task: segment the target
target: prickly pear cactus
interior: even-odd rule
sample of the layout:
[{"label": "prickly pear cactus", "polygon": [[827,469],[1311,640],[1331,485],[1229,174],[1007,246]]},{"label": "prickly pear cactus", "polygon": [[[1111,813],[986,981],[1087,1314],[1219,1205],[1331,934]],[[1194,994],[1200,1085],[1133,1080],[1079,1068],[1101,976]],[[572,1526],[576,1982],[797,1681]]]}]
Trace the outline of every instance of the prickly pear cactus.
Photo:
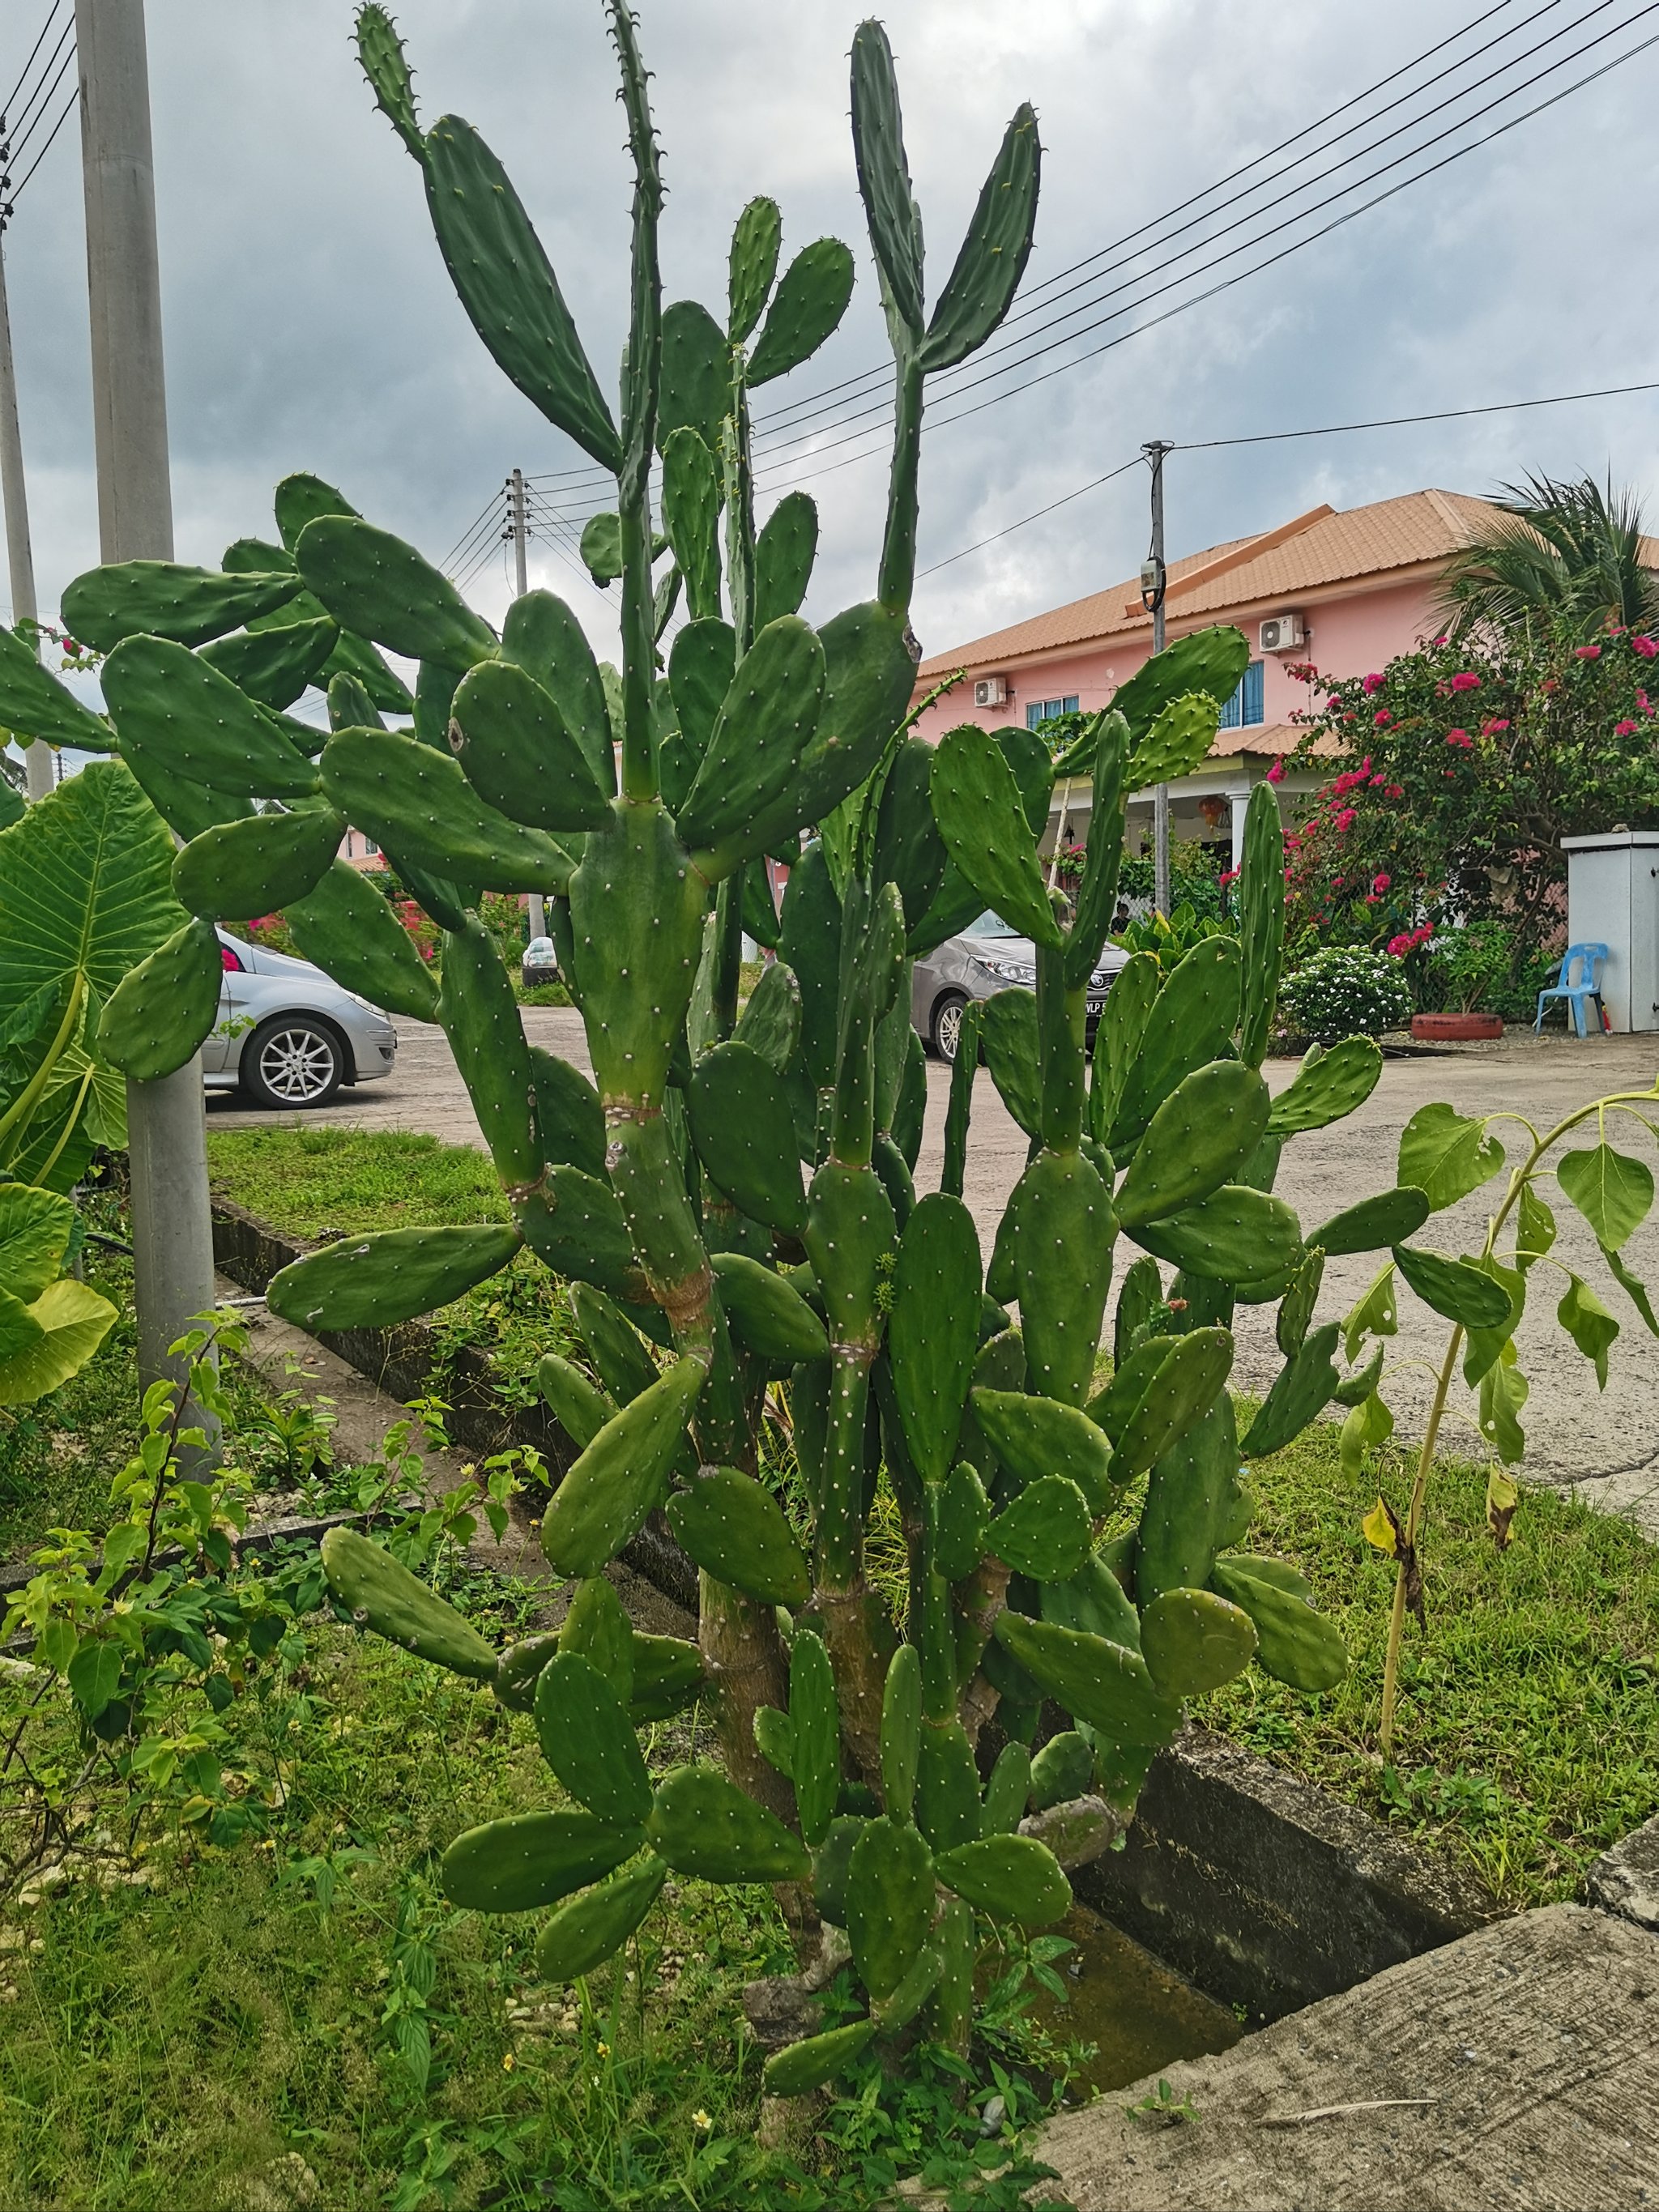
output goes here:
[{"label": "prickly pear cactus", "polygon": [[[547,1557],[578,1589],[562,1632],[500,1653],[362,1536],[337,1530],[324,1550],[334,1592],[369,1628],[481,1683],[533,1725],[568,1804],[462,1835],[444,1862],[450,1895],[478,1909],[546,1912],[538,1955],[550,1977],[581,1975],[626,1942],[672,1869],[716,1881],[774,1881],[804,1938],[826,1920],[847,1931],[868,2016],[775,2057],[773,2087],[803,2091],[922,2016],[946,2040],[966,2034],[977,1914],[1032,1929],[1065,1913],[1073,1866],[1109,1842],[1190,1698],[1255,1663],[1311,1690],[1340,1679],[1346,1659],[1292,1571],[1246,1550],[1251,1506],[1240,1455],[1279,1449],[1342,1393],[1331,1329],[1309,1332],[1322,1252],[1272,1188],[1283,1142],[1355,1109],[1378,1077],[1376,1046],[1350,1040],[1272,1101],[1261,1074],[1279,978],[1283,865],[1273,794],[1258,789],[1248,813],[1240,939],[1205,943],[1164,981],[1144,957],[1121,975],[1089,1052],[1085,994],[1114,908],[1127,794],[1201,759],[1247,656],[1235,630],[1183,639],[1136,675],[1059,767],[1093,781],[1092,833],[1076,900],[1048,890],[1037,854],[1055,769],[1029,732],[957,728],[933,750],[908,735],[918,465],[926,379],[981,346],[1006,313],[1031,243],[1040,154],[1030,107],[1012,120],[944,291],[930,312],[890,50],[873,22],[853,43],[854,149],[896,361],[896,445],[875,597],[814,626],[802,619],[817,517],[798,493],[756,527],[747,393],[807,360],[841,319],[854,278],[847,248],[820,240],[780,268],[781,218],[758,198],[738,219],[725,312],[660,301],[658,157],[631,15],[609,0],[635,167],[630,337],[613,410],[512,182],[470,124],[421,121],[401,44],[380,7],[360,11],[359,52],[378,101],[421,169],[440,248],[478,334],[515,385],[617,481],[617,507],[586,536],[590,564],[622,585],[621,682],[609,686],[568,607],[539,590],[514,603],[498,636],[424,559],[307,476],[277,489],[278,544],[243,540],[217,574],[145,562],[93,571],[64,602],[76,633],[106,648],[109,737],[185,844],[174,882],[193,918],[110,1002],[105,1048],[156,1074],[194,1049],[217,1000],[213,921],[284,903],[306,954],[379,1005],[443,1024],[511,1204],[513,1226],[396,1231],[301,1261],[271,1285],[272,1310],[313,1330],[398,1321],[459,1295],[526,1248],[568,1283],[591,1371],[550,1358],[544,1393],[580,1450],[544,1519]],[[964,1202],[978,1029],[952,1080],[942,1188],[917,1194],[925,1070],[909,1018],[910,963],[988,905],[1035,940],[1037,987],[982,1009],[989,1070],[1031,1146],[988,1253]],[[476,911],[484,890],[543,892],[586,1034],[594,1079],[527,1043],[507,975]],[[700,1648],[633,1632],[603,1571],[656,1515],[701,1571]],[[375,837],[444,933],[440,987],[335,848],[347,821]],[[1228,1385],[1235,1304],[1277,1303],[1285,1370],[1243,1438]],[[637,1731],[701,1697],[716,1713],[723,1759],[651,1781]],[[866,1572],[866,1521],[878,1483],[896,1499],[910,1561],[902,1627]],[[0,717],[48,735],[85,720],[33,665]],[[1342,1216],[1337,1249],[1398,1240],[1421,1218],[1404,1194],[1368,1221]],[[783,1485],[762,1426],[769,1391],[791,1405],[797,1478]],[[745,929],[779,956],[740,1012],[738,954]],[[327,738],[285,711],[310,681],[327,685]],[[1110,1381],[1096,1370],[1121,1245]],[[419,663],[411,700],[378,648]],[[690,618],[659,643],[681,591]]]}]

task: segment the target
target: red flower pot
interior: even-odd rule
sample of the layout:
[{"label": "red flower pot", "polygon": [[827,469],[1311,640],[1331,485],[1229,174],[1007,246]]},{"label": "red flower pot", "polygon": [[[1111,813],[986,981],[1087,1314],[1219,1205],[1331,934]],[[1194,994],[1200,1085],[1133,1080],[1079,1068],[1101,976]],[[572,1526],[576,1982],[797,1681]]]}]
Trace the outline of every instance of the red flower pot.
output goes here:
[{"label": "red flower pot", "polygon": [[1490,1041],[1501,1038],[1504,1027],[1501,1018],[1491,1013],[1442,1012],[1414,1014],[1411,1022],[1411,1034],[1414,1040],[1429,1042]]}]

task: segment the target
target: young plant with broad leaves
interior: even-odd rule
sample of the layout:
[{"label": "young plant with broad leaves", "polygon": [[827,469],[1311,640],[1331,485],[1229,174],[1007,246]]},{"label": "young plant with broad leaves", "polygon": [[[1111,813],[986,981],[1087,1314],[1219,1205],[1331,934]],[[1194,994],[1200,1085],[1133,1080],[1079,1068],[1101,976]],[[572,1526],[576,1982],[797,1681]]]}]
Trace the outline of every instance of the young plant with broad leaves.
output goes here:
[{"label": "young plant with broad leaves", "polygon": [[[1551,1179],[1588,1225],[1607,1271],[1652,1335],[1659,1336],[1659,1316],[1622,1250],[1652,1210],[1656,1180],[1647,1161],[1608,1142],[1609,1126],[1659,1138],[1659,1081],[1644,1091],[1611,1094],[1574,1110],[1546,1131],[1512,1111],[1467,1118],[1443,1103],[1420,1108],[1401,1133],[1399,1182],[1422,1193],[1426,1214],[1453,1206],[1509,1171],[1478,1254],[1455,1258],[1401,1243],[1344,1322],[1345,1351],[1352,1363],[1371,1340],[1370,1387],[1346,1419],[1341,1444],[1345,1466],[1357,1474],[1368,1450],[1388,1443],[1395,1419],[1382,1394],[1386,1340],[1396,1334],[1399,1281],[1452,1325],[1435,1385],[1404,1516],[1382,1494],[1363,1525],[1370,1542],[1398,1563],[1382,1686],[1380,1739],[1385,1758],[1392,1753],[1407,1613],[1426,1622],[1421,1534],[1437,1443],[1461,1366],[1464,1384],[1476,1395],[1479,1431],[1494,1455],[1488,1480],[1487,1517],[1498,1548],[1507,1548],[1520,1492],[1508,1469],[1522,1463],[1526,1444],[1521,1418],[1530,1392],[1515,1342],[1533,1285],[1553,1279],[1556,1320],[1605,1388],[1620,1321],[1589,1281],[1554,1252],[1558,1223],[1540,1185]],[[1526,1134],[1522,1156],[1512,1164],[1493,1124],[1517,1121]]]},{"label": "young plant with broad leaves", "polygon": [[[275,1279],[272,1310],[312,1330],[392,1324],[451,1301],[527,1249],[567,1282],[588,1364],[549,1357],[539,1379],[575,1450],[541,1523],[548,1559],[577,1586],[561,1632],[499,1650],[367,1536],[336,1530],[324,1548],[335,1595],[363,1623],[528,1715],[569,1802],[459,1836],[443,1861],[448,1895],[484,1911],[547,1911],[537,1955],[550,1978],[580,1976],[626,1943],[670,1874],[775,1885],[805,1954],[844,1930],[866,2014],[774,2057],[773,2088],[803,2091],[914,2024],[959,2045],[971,2014],[976,1914],[1036,1929],[1067,1909],[1066,1869],[1107,1847],[1184,1706],[1255,1662],[1310,1691],[1340,1680],[1346,1656],[1291,1567],[1244,1550],[1252,1510],[1241,1461],[1279,1449],[1351,1387],[1333,1362],[1340,1325],[1312,1325],[1324,1255],[1401,1243],[1429,1211],[1420,1189],[1389,1192],[1306,1234],[1273,1186],[1283,1143],[1359,1107],[1381,1068],[1369,1039],[1315,1053],[1276,1101],[1264,1081],[1283,938],[1282,850],[1273,793],[1257,792],[1248,816],[1239,933],[1122,970],[1089,1051],[1086,1003],[1114,909],[1127,795],[1201,760],[1248,657],[1236,629],[1199,632],[1150,661],[1054,760],[1031,732],[961,726],[933,748],[910,735],[920,443],[927,380],[985,343],[1012,301],[1033,235],[1040,152],[1031,110],[1013,115],[945,285],[930,307],[890,50],[878,24],[860,27],[851,55],[854,151],[896,363],[895,458],[874,597],[813,627],[801,617],[817,539],[811,501],[791,495],[756,526],[748,393],[810,358],[846,307],[852,257],[824,240],[781,263],[778,210],[757,199],[738,220],[725,315],[660,299],[658,157],[632,17],[610,0],[635,176],[629,337],[614,412],[512,183],[470,124],[420,120],[402,47],[381,9],[360,11],[359,48],[374,94],[420,168],[441,252],[479,335],[512,380],[617,482],[617,507],[586,532],[589,566],[621,584],[622,668],[607,681],[568,607],[539,589],[514,602],[497,635],[422,557],[307,476],[277,488],[278,544],[241,544],[217,573],[147,562],[92,571],[64,603],[75,635],[106,651],[103,734],[188,842],[173,877],[191,919],[111,998],[99,1031],[111,1059],[143,1075],[179,1066],[213,1019],[217,922],[282,908],[301,951],[380,1006],[442,1024],[511,1205],[507,1224],[402,1230],[341,1242]],[[939,1188],[917,1194],[926,1070],[909,1019],[909,965],[988,905],[1034,940],[1037,984],[974,1011],[953,1074]],[[594,1074],[528,1043],[480,898],[542,892]],[[700,1571],[698,1644],[635,1632],[605,1571],[650,1526]],[[1030,1144],[988,1256],[963,1196],[979,1039],[994,1080]],[[347,821],[376,838],[443,936],[440,982],[373,889],[334,855]],[[1093,834],[1075,899],[1048,890],[1037,854],[1056,775],[1091,781]],[[1243,1434],[1229,1382],[1236,1304],[1273,1305],[1283,1369]],[[721,1758],[652,1778],[638,1732],[700,1698],[714,1712]],[[908,1603],[872,1580],[866,1539],[876,1512],[902,1530]],[[1110,1382],[1096,1373],[1119,1237],[1139,1249],[1119,1288]],[[418,662],[410,726],[383,723],[401,704],[377,647]],[[740,1009],[738,957],[745,929],[778,955]],[[312,678],[327,682],[331,733],[286,714]],[[768,1408],[787,1405],[795,1465],[781,1467]],[[677,592],[691,617],[660,649]],[[1040,1741],[1046,1702],[1067,1724]]]}]

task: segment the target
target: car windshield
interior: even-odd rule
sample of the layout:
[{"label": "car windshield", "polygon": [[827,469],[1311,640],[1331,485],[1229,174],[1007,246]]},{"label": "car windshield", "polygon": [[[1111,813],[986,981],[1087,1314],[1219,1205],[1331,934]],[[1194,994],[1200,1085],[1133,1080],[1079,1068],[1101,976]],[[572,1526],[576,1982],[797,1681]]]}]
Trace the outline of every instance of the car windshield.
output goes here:
[{"label": "car windshield", "polygon": [[960,933],[965,936],[978,938],[1011,938],[1020,934],[994,911],[986,910]]}]

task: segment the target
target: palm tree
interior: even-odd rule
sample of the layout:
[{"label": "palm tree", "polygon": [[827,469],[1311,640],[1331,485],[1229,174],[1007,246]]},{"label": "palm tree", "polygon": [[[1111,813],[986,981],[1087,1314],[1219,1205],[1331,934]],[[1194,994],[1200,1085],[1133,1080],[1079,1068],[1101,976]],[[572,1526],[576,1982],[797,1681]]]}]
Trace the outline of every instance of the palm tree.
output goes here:
[{"label": "palm tree", "polygon": [[1522,485],[1504,485],[1494,502],[1506,516],[1454,556],[1442,580],[1438,611],[1455,636],[1479,629],[1503,635],[1547,626],[1587,640],[1607,627],[1659,623],[1659,573],[1644,565],[1644,540],[1639,505],[1633,494],[1601,486],[1588,476],[1574,482],[1529,477]]}]

